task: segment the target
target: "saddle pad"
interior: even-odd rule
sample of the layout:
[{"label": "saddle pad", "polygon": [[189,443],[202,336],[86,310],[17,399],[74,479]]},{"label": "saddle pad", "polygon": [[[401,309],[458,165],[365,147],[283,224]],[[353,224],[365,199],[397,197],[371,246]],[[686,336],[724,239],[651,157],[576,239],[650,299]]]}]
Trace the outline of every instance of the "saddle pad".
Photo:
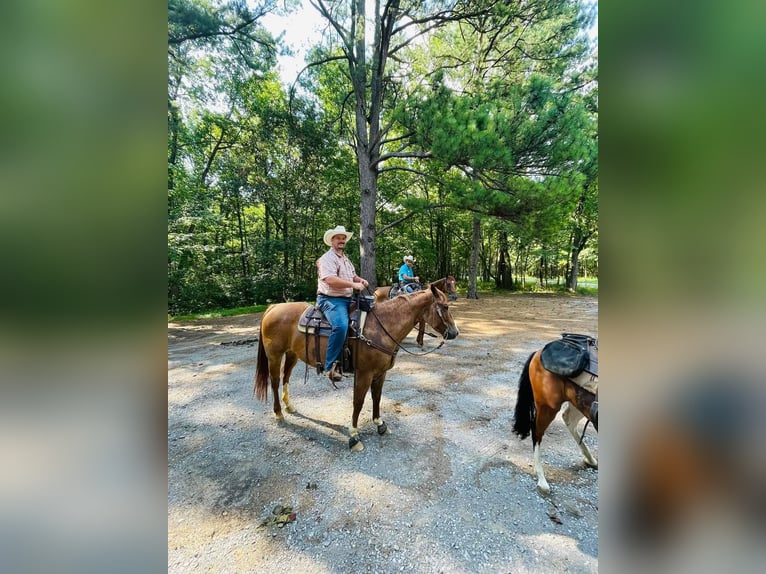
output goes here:
[{"label": "saddle pad", "polygon": [[589,355],[586,348],[582,347],[579,342],[568,338],[556,340],[545,345],[541,354],[541,361],[544,368],[556,374],[566,377],[577,377],[585,368],[589,363]]},{"label": "saddle pad", "polygon": [[571,377],[569,378],[572,382],[581,387],[594,394],[596,394],[598,390],[598,376],[587,371],[588,370],[584,370],[576,377]]}]

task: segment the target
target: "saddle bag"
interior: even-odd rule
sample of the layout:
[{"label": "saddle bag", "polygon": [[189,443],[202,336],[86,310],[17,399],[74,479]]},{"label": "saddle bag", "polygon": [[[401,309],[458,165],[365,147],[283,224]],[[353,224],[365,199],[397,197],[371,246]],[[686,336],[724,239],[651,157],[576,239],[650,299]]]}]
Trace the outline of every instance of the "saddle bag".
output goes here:
[{"label": "saddle bag", "polygon": [[566,333],[563,338],[546,344],[541,352],[541,361],[545,369],[564,377],[578,377],[589,364],[590,360],[587,342],[588,337],[583,335],[573,336]]},{"label": "saddle bag", "polygon": [[369,312],[373,310],[375,306],[375,296],[360,296],[358,300],[358,307],[360,311],[365,312]]}]

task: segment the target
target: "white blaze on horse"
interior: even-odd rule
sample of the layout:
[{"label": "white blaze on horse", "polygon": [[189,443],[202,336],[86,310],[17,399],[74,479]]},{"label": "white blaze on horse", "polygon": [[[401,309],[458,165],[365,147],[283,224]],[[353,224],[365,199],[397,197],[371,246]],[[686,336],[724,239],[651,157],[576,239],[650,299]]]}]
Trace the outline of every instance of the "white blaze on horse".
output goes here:
[{"label": "white blaze on horse", "polygon": [[547,369],[543,364],[544,350],[557,350],[563,347],[553,347],[554,342],[531,354],[527,360],[521,373],[515,410],[513,432],[523,439],[532,434],[534,467],[538,480],[537,485],[540,491],[546,494],[550,492],[550,487],[545,477],[540,454],[543,434],[564,404],[562,417],[569,431],[577,443],[588,466],[598,469],[598,463],[577,431],[577,425],[584,417],[598,429],[597,370],[597,345],[596,340],[586,336],[564,334],[564,340],[576,338],[585,346],[578,352],[570,345],[570,354],[554,366],[556,357],[551,358],[548,367],[556,369],[560,374]]},{"label": "white blaze on horse", "polygon": [[[367,315],[361,337],[348,340],[354,358],[355,368],[352,418],[349,445],[352,450],[363,450],[363,445],[358,435],[357,423],[367,392],[371,392],[373,404],[373,420],[379,434],[387,433],[388,429],[380,414],[380,405],[383,384],[388,370],[392,368],[401,342],[419,320],[424,320],[446,339],[458,337],[459,331],[450,313],[446,295],[431,284],[430,287],[398,301],[393,299],[377,303]],[[279,383],[283,386],[282,398],[288,413],[296,412],[289,398],[289,378],[299,359],[309,365],[323,364],[328,337],[320,337],[319,348],[307,341],[310,336],[298,330],[299,319],[310,305],[304,302],[274,304],[266,310],[261,321],[254,392],[258,399],[267,401],[269,381],[273,392],[274,404],[273,410],[278,420],[283,419],[279,393]]]}]

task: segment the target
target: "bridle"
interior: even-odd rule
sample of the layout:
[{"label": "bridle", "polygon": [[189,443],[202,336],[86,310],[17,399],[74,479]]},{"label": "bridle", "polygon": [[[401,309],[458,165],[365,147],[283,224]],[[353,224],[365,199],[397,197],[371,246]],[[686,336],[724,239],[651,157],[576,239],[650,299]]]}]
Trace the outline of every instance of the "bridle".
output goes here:
[{"label": "bridle", "polygon": [[[358,339],[368,345],[392,356],[396,356],[400,349],[413,356],[425,356],[439,349],[445,344],[445,339],[441,333],[442,341],[434,348],[426,352],[418,353],[410,351],[399,343],[387,330],[378,317],[374,309],[368,313],[374,317],[385,334],[393,341],[397,348],[393,352],[383,347],[359,333]],[[444,318],[442,307],[448,308],[449,307],[435,300],[436,312],[443,324],[447,325],[447,322]]]}]

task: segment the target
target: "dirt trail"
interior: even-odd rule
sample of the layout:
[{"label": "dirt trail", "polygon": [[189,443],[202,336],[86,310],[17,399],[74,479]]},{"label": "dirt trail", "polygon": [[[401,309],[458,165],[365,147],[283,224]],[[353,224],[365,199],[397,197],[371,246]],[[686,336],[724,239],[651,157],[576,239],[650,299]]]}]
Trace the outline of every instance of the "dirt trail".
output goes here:
[{"label": "dirt trail", "polygon": [[[478,300],[459,299],[450,306],[462,334],[428,356],[413,356],[400,352],[384,386],[381,410],[391,434],[377,436],[371,418],[371,401],[368,397],[358,423],[365,450],[360,453],[349,452],[347,427],[351,416],[352,379],[344,379],[335,391],[325,377],[309,371],[305,384],[303,362],[293,372],[291,399],[298,412],[278,425],[269,403],[255,401],[252,391],[260,314],[173,324],[168,327],[168,571],[232,573],[288,571],[306,574],[388,572],[451,573],[598,572],[598,471],[587,468],[559,415],[543,438],[543,460],[553,493],[546,498],[537,493],[531,457],[531,440],[520,441],[511,431],[518,377],[527,355],[564,331],[598,335],[597,298],[557,295],[487,295]],[[598,438],[590,426],[584,439],[598,457]],[[286,521],[292,511],[295,520],[279,527],[277,509]],[[415,352],[414,330],[403,343]],[[426,337],[426,348],[436,347],[438,339]]]}]

